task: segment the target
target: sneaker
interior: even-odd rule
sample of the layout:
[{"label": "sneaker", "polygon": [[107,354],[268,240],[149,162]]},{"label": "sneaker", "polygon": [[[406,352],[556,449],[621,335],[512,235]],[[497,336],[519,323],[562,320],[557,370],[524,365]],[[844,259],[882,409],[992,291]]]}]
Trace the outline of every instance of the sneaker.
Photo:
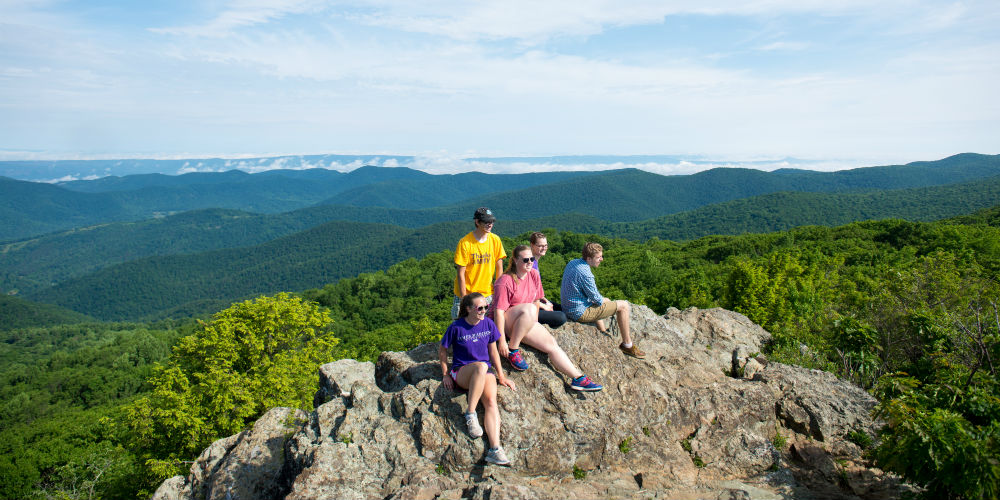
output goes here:
[{"label": "sneaker", "polygon": [[511,350],[508,357],[508,360],[513,367],[517,370],[522,371],[527,370],[529,366],[528,364],[519,350]]},{"label": "sneaker", "polygon": [[483,430],[479,423],[478,418],[476,413],[466,413],[465,416],[468,432],[470,436],[474,438],[480,438],[483,434]]},{"label": "sneaker", "polygon": [[630,347],[625,347],[623,343],[618,346],[624,354],[635,357],[640,359],[645,357],[645,353],[643,352],[634,344]]},{"label": "sneaker", "polygon": [[571,388],[578,391],[599,391],[603,389],[603,386],[593,382],[590,378],[585,375],[581,375],[581,376],[571,381]]},{"label": "sneaker", "polygon": [[505,453],[502,447],[492,448],[488,450],[485,459],[487,462],[492,463],[498,465],[506,466],[510,464],[510,462]]}]

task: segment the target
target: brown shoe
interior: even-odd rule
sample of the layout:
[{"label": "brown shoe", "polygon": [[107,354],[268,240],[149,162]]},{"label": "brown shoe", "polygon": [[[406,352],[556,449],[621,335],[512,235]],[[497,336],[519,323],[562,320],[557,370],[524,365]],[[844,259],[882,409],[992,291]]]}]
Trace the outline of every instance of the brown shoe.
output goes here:
[{"label": "brown shoe", "polygon": [[623,353],[630,356],[641,359],[645,357],[645,353],[638,348],[634,343],[631,347],[625,347],[623,342],[619,347]]}]

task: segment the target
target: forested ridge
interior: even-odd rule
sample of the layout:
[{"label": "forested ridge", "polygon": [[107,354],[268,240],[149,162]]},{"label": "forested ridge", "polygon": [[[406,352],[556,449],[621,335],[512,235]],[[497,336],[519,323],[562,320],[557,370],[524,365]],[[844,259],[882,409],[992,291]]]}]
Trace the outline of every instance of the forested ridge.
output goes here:
[{"label": "forested ridge", "polygon": [[110,222],[132,221],[197,209],[222,208],[261,213],[280,213],[326,204],[354,207],[341,215],[340,220],[400,223],[387,220],[373,220],[364,208],[381,207],[379,217],[400,218],[399,209],[427,210],[419,215],[423,225],[462,218],[479,205],[488,205],[499,213],[518,214],[515,218],[523,220],[569,212],[581,213],[612,222],[641,221],[736,199],[784,191],[840,193],[875,189],[888,190],[946,185],[1000,175],[1000,156],[968,153],[933,161],[890,166],[859,168],[835,172],[787,171],[768,172],[736,168],[718,168],[694,174],[667,176],[631,169],[590,172],[555,172],[516,174],[481,174],[433,175],[406,168],[362,167],[347,173],[321,169],[299,171],[276,170],[254,174],[237,171],[186,174],[177,176],[154,174],[105,178],[52,185],[0,178],[0,241],[18,240],[52,232]]},{"label": "forested ridge", "polygon": [[804,225],[838,225],[861,220],[873,220],[894,217],[915,221],[932,221],[968,213],[994,205],[1000,198],[1000,176],[943,186],[841,193],[782,192],[740,199],[706,206],[693,210],[646,221],[609,224],[604,233],[631,239],[644,240],[653,237],[674,240],[687,240],[705,236],[778,231]]},{"label": "forested ridge", "polygon": [[[201,315],[215,311],[229,302],[256,294],[310,288],[366,271],[381,269],[408,257],[421,256],[450,247],[468,230],[468,222],[444,222],[417,229],[409,229],[382,224],[333,221],[255,246],[217,250],[186,255],[170,255],[138,259],[105,268],[26,295],[29,299],[55,304],[77,311],[86,311],[95,318],[113,321]],[[588,217],[575,217],[570,220],[555,217],[523,221],[507,221],[505,226],[517,232],[563,220],[566,227],[579,230],[594,230],[602,225]]]},{"label": "forested ridge", "polygon": [[[160,219],[126,223],[116,223],[0,245],[0,287],[33,300],[53,303],[104,320],[134,320],[207,314],[234,300],[257,294],[314,287],[347,276],[383,268],[399,260],[449,248],[469,228],[466,222],[438,222],[412,229],[395,225],[334,220],[368,210],[367,219],[405,222],[461,219],[466,212],[448,213],[442,209],[406,210],[401,209],[321,206],[287,213],[262,215],[221,209],[187,212]],[[811,224],[834,225],[859,220],[899,217],[909,220],[936,220],[993,205],[1000,197],[1000,177],[942,186],[843,193],[782,192],[720,203],[662,218],[632,223],[611,223],[583,214],[573,213],[522,220],[500,219],[497,231],[512,232],[547,226],[639,240],[651,238],[685,240],[708,235],[765,232]],[[513,210],[514,217],[526,210]]]},{"label": "forested ridge", "polygon": [[[831,371],[870,390],[880,401],[876,413],[893,423],[881,436],[851,435],[879,467],[894,471],[927,488],[928,497],[995,498],[1000,487],[1000,398],[996,369],[1000,348],[996,321],[1000,290],[995,278],[1000,268],[1000,207],[939,222],[915,222],[898,219],[859,222],[833,227],[807,226],[771,233],[704,237],[683,243],[653,239],[644,242],[558,230],[558,223],[502,234],[507,249],[525,241],[528,229],[546,230],[551,250],[539,265],[548,296],[557,300],[563,265],[589,240],[604,244],[606,260],[595,272],[602,294],[646,305],[661,313],[668,307],[724,307],[741,312],[774,333],[766,354],[770,359]],[[447,325],[454,268],[448,250],[397,263],[383,271],[353,276],[294,296],[280,295],[232,305],[204,323],[90,324],[4,329],[1,381],[5,404],[0,422],[2,498],[26,498],[92,487],[96,499],[148,494],[159,480],[178,471],[207,444],[253,421],[257,414],[223,414],[206,400],[243,401],[237,407],[260,409],[269,404],[291,404],[309,409],[317,364],[344,357],[370,360],[383,350],[399,350],[437,338]],[[287,339],[261,363],[256,339],[278,326]],[[237,390],[260,385],[288,388],[278,393]],[[208,379],[221,381],[209,387],[195,382]]]}]

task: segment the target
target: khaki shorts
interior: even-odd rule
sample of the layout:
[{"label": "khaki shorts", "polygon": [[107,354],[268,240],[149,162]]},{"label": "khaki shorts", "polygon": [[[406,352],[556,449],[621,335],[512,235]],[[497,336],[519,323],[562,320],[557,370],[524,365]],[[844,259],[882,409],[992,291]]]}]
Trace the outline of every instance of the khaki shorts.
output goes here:
[{"label": "khaki shorts", "polygon": [[594,306],[588,307],[576,321],[583,323],[588,323],[613,316],[616,312],[617,308],[617,301],[606,300],[599,306]]}]

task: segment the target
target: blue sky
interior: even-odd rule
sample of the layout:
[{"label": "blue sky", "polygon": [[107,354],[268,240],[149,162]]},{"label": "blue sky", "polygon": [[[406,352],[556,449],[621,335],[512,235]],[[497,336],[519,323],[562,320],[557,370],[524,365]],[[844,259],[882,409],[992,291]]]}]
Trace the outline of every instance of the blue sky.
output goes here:
[{"label": "blue sky", "polygon": [[615,154],[697,155],[727,161],[793,157],[825,162],[830,168],[936,159],[960,152],[1000,153],[1000,2],[762,0],[733,2],[693,1],[507,1],[503,2],[260,0],[204,1],[0,0],[0,159],[247,156],[330,153],[415,155],[433,159],[484,156]]}]

